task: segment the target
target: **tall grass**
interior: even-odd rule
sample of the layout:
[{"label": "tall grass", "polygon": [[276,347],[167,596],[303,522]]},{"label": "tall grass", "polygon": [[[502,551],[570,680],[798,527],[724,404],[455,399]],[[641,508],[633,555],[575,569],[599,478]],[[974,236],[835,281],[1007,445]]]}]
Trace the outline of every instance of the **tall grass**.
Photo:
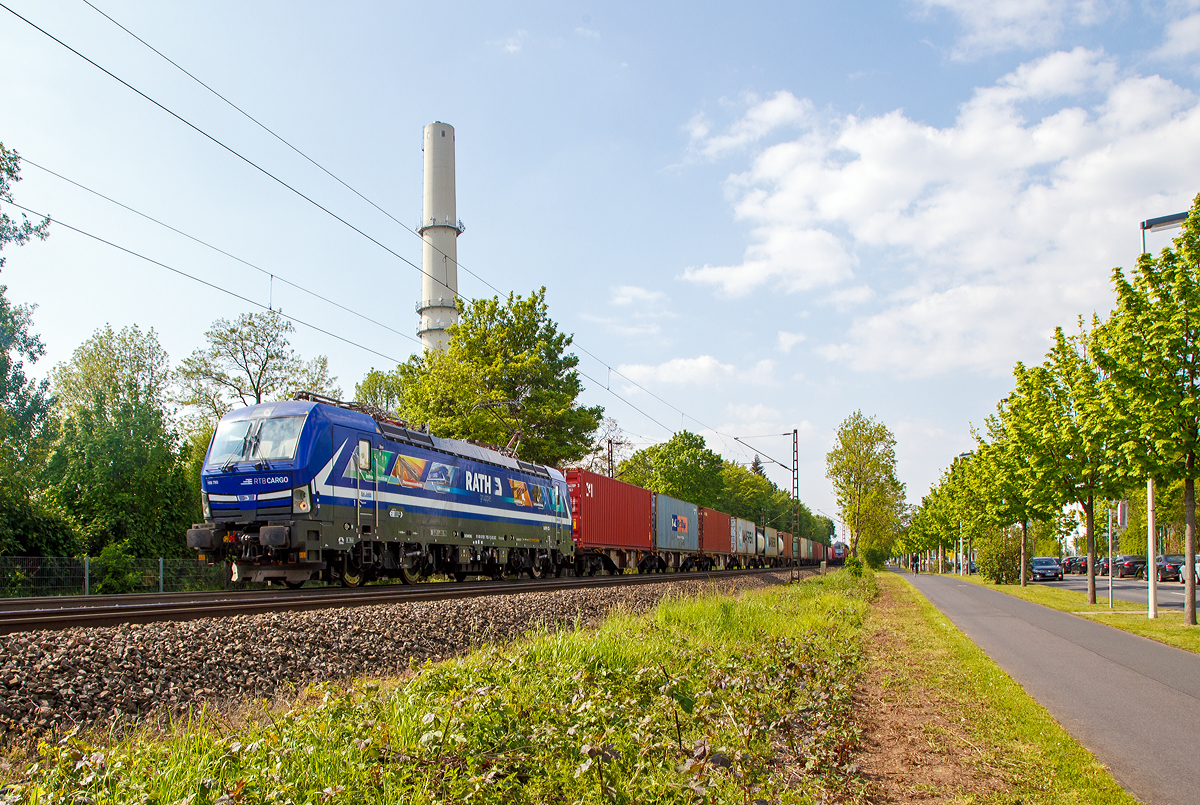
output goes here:
[{"label": "tall grass", "polygon": [[235,803],[662,802],[816,802],[853,784],[849,755],[857,739],[850,721],[850,686],[860,655],[857,638],[875,588],[873,578],[854,580],[845,573],[735,598],[719,594],[668,600],[646,615],[613,614],[598,629],[536,634],[518,645],[486,647],[462,658],[423,666],[412,677],[314,686],[287,713],[261,709],[251,723],[232,732],[210,713],[198,713],[174,735],[142,734],[105,747],[76,735],[41,747],[37,765],[0,795],[4,803],[144,802],[231,805]]}]

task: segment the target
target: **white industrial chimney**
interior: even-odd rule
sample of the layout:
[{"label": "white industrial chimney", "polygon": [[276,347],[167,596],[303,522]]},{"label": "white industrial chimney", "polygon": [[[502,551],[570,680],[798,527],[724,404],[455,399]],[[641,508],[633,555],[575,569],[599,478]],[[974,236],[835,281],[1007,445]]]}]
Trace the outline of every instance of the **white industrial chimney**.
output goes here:
[{"label": "white industrial chimney", "polygon": [[422,294],[417,310],[421,317],[418,333],[426,350],[443,350],[448,337],[445,329],[459,320],[454,301],[457,294],[457,262],[456,239],[465,229],[456,216],[454,128],[436,121],[424,128],[424,188],[423,215],[418,230],[423,237]]}]

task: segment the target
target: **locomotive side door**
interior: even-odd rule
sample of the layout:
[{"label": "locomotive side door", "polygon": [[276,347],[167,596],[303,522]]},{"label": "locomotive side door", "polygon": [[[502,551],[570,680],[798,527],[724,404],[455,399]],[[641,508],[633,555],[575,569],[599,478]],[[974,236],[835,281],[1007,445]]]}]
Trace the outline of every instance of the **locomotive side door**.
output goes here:
[{"label": "locomotive side door", "polygon": [[356,506],[358,533],[362,535],[368,526],[373,539],[378,530],[378,517],[377,494],[378,490],[377,475],[375,463],[376,448],[374,435],[359,434],[354,459],[356,463]]}]

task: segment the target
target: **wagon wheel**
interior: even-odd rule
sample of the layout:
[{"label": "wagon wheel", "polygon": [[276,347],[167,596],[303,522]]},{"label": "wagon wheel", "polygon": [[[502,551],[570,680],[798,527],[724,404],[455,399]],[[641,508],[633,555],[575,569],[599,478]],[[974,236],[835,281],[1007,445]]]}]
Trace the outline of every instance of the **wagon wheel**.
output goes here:
[{"label": "wagon wheel", "polygon": [[289,589],[296,590],[302,588],[306,582],[306,580],[294,581],[285,579],[284,584]]},{"label": "wagon wheel", "polygon": [[362,585],[363,581],[363,574],[362,569],[352,565],[347,561],[340,576],[340,580],[343,587],[352,588],[356,588]]},{"label": "wagon wheel", "polygon": [[414,585],[420,582],[421,578],[421,574],[419,570],[415,568],[401,568],[398,575],[401,582],[406,585]]}]

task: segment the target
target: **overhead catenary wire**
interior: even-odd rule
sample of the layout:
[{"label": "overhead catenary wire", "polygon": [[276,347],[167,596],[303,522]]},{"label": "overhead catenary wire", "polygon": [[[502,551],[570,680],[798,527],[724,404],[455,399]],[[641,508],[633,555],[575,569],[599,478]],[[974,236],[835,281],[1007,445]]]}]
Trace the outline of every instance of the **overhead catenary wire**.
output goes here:
[{"label": "overhead catenary wire", "polygon": [[[54,224],[138,258],[264,310],[270,310],[268,306],[236,292],[157,260],[60,220],[55,218]],[[397,359],[368,346],[359,343],[295,317],[277,309],[276,313],[295,323],[393,362],[400,363]],[[35,210],[13,202],[9,202],[13,207],[39,217],[47,217]]]},{"label": "overhead catenary wire", "polygon": [[32,166],[168,230],[263,274],[271,278],[272,282],[277,280],[316,299],[320,300],[402,337],[419,344],[419,340],[386,324],[289,280],[272,270],[265,269],[206,241],[74,180],[31,160],[23,154],[21,158],[21,162]]},{"label": "overhead catenary wire", "polygon": [[[377,239],[236,150],[96,62],[0,1],[0,7],[188,127],[213,143],[422,274],[428,276],[444,288],[456,299],[472,300],[450,289],[436,278]],[[267,132],[407,231],[420,237],[420,233],[410,228],[239,107],[92,4],[84,0],[93,9]],[[675,411],[718,436],[728,450],[729,446],[723,439],[726,435],[672,404],[607,363],[581,345],[574,343],[577,348],[617,375]],[[500,290],[456,260],[456,265],[499,294]],[[674,431],[631,404],[627,399],[618,397],[668,432]],[[599,382],[589,377],[593,383]]]}]

